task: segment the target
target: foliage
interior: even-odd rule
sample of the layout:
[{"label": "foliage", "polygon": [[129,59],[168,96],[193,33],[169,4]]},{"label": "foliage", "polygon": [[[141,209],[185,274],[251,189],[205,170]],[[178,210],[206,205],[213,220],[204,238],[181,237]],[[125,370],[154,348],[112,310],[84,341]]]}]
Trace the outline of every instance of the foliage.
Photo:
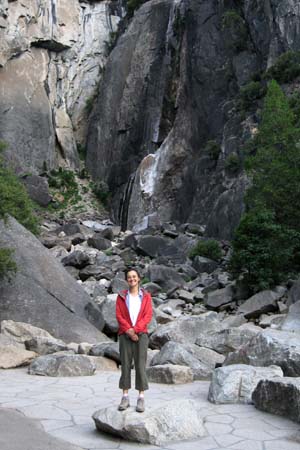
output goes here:
[{"label": "foliage", "polygon": [[277,60],[274,65],[267,70],[265,76],[268,79],[273,79],[280,83],[287,83],[293,80],[300,75],[300,51],[289,51],[279,56]]},{"label": "foliage", "polygon": [[242,166],[242,162],[240,157],[239,155],[235,153],[230,153],[232,154],[229,154],[225,161],[225,169],[229,171],[230,173],[235,174],[240,170]]},{"label": "foliage", "polygon": [[212,160],[217,161],[219,156],[221,152],[221,148],[219,144],[214,140],[208,140],[205,147],[205,151]]},{"label": "foliage", "polygon": [[209,258],[213,260],[218,261],[220,260],[222,256],[222,252],[219,243],[215,240],[212,239],[208,240],[199,240],[195,247],[192,249],[189,256],[193,258],[197,256],[201,256]]},{"label": "foliage", "polygon": [[233,253],[230,261],[229,268],[233,275],[236,276],[243,274],[244,281],[249,288],[254,292],[272,287],[286,280],[294,275],[300,268],[300,233],[276,222],[275,215],[272,211],[261,208],[255,208],[244,214],[236,232],[233,244]]},{"label": "foliage", "polygon": [[134,15],[135,10],[136,10],[146,1],[144,0],[127,0],[127,8],[128,16],[131,17]]},{"label": "foliage", "polygon": [[[77,150],[80,160],[85,161],[86,157],[86,146],[85,148],[82,144],[78,143],[77,144]],[[92,104],[91,107],[92,109]]]},{"label": "foliage", "polygon": [[26,228],[35,234],[38,234],[38,221],[33,211],[33,204],[29,197],[25,188],[22,183],[10,168],[5,165],[4,160],[1,156],[1,151],[3,151],[5,147],[5,143],[0,143],[0,219],[5,219],[8,214],[12,216]]},{"label": "foliage", "polygon": [[10,279],[12,275],[12,274],[16,273],[17,269],[17,265],[16,265],[15,261],[13,261],[11,257],[13,253],[13,250],[8,248],[0,248],[0,280],[6,278]]},{"label": "foliage", "polygon": [[300,154],[299,144],[300,131],[295,125],[295,117],[287,99],[276,81],[272,80],[269,84],[258,131],[251,145],[252,153],[246,158],[245,165],[252,182],[245,196],[246,210],[236,231],[233,243],[233,252],[230,264],[231,270],[235,275],[244,274],[244,279],[249,285],[253,292],[258,290],[272,287],[298,272],[300,268]]},{"label": "foliage", "polygon": [[109,187],[108,186],[106,182],[101,180],[91,184],[91,186],[92,190],[95,195],[103,204],[103,205],[107,205],[109,201],[110,197]]},{"label": "foliage", "polygon": [[225,41],[229,48],[238,52],[247,49],[247,42],[248,34],[245,22],[238,12],[234,10],[230,10],[225,12],[223,16],[222,23],[222,29],[226,32]]},{"label": "foliage", "polygon": [[257,100],[263,97],[266,93],[266,88],[258,81],[251,81],[243,87],[241,89],[239,95],[239,109],[246,110],[247,110],[253,106]]},{"label": "foliage", "polygon": [[75,175],[73,171],[61,167],[57,170],[52,170],[49,175],[48,180],[49,185],[53,191],[52,193],[54,198],[57,202],[53,205],[49,204],[48,209],[61,209],[65,208],[68,204],[75,204],[82,199],[78,191],[78,185],[76,181]]},{"label": "foliage", "polygon": [[106,52],[107,56],[108,56],[115,46],[117,41],[118,36],[118,32],[112,31],[109,34],[109,40],[107,41],[105,41]]}]

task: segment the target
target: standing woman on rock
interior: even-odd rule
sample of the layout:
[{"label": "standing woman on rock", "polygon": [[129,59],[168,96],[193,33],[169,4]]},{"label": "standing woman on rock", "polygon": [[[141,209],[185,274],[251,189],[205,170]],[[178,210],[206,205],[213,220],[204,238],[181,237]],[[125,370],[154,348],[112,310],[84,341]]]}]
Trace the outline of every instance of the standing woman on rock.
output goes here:
[{"label": "standing woman on rock", "polygon": [[136,375],[135,383],[135,387],[139,392],[136,409],[137,412],[144,412],[145,408],[144,391],[148,389],[148,383],[146,375],[146,367],[148,343],[148,333],[147,326],[150,322],[152,318],[152,300],[150,294],[140,287],[140,275],[136,269],[128,269],[126,272],[126,279],[129,289],[119,293],[116,303],[116,316],[119,326],[119,344],[121,364],[121,374],[119,386],[123,391],[123,395],[118,408],[121,412],[125,410],[130,406],[128,390],[131,388],[131,372],[132,360],[134,360],[135,371]]}]

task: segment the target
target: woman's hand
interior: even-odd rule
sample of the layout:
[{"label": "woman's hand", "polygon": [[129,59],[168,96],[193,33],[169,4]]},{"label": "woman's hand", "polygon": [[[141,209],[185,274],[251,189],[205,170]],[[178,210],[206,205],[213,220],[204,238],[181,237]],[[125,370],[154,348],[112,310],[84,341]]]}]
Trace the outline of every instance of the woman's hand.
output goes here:
[{"label": "woman's hand", "polygon": [[131,340],[135,342],[136,342],[140,339],[139,338],[137,334],[133,334],[135,335],[131,336]]}]

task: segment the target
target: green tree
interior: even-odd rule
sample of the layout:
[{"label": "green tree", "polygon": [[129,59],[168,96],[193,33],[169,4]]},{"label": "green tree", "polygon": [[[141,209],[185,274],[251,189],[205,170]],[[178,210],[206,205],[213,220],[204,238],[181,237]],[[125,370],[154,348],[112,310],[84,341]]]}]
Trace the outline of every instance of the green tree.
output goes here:
[{"label": "green tree", "polygon": [[233,243],[233,252],[230,264],[231,271],[236,276],[243,274],[245,280],[253,291],[270,287],[285,280],[290,276],[299,271],[300,265],[299,255],[300,241],[300,153],[299,143],[300,135],[299,129],[295,125],[295,117],[287,99],[276,81],[269,82],[258,132],[251,144],[251,154],[246,158],[245,165],[252,182],[245,196],[246,211],[236,231]]}]

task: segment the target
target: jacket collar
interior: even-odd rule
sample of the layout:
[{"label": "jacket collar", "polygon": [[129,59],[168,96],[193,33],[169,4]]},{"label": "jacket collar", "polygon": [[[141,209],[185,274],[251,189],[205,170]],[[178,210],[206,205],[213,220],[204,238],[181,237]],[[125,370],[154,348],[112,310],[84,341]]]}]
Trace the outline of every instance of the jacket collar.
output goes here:
[{"label": "jacket collar", "polygon": [[[125,301],[127,301],[129,293],[129,289],[125,290],[123,290],[119,292],[119,296]],[[142,288],[140,288],[139,291],[138,296],[139,294],[140,299],[142,300],[145,293],[145,290]]]}]

